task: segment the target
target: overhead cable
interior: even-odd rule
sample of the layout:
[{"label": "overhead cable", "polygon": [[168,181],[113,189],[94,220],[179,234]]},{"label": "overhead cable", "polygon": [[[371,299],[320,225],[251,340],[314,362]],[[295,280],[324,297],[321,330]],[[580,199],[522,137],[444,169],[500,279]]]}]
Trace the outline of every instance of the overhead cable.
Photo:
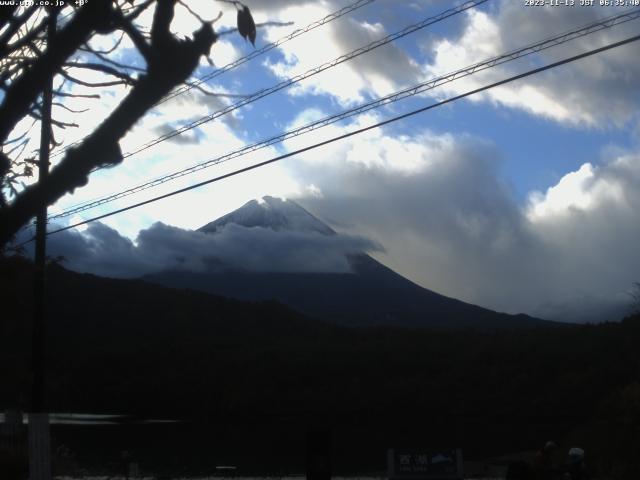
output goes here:
[{"label": "overhead cable", "polygon": [[376,0],[359,0],[354,3],[344,7],[322,18],[311,23],[303,28],[295,30],[289,34],[252,52],[247,55],[229,63],[222,67],[210,73],[203,76],[196,81],[189,85],[185,85],[171,93],[158,103],[163,103],[219,76],[230,70],[234,69],[247,62],[280,46],[289,41],[317,28],[341,17],[371,3]]},{"label": "overhead cable", "polygon": [[374,50],[422,29],[482,4],[490,0],[472,0],[453,8],[448,9],[437,15],[428,18],[406,27],[401,30],[354,50],[335,59],[313,68],[304,73],[296,75],[246,97],[239,101],[165,134],[158,137],[134,150],[123,155],[125,159],[167,140],[175,137],[256,101],[300,82],[336,66],[351,60],[370,51]]},{"label": "overhead cable", "polygon": [[206,161],[107,196],[73,206],[60,213],[50,216],[49,220],[66,217],[109,203],[116,200],[157,186],[199,171],[228,161],[340,121],[395,102],[420,94],[437,87],[474,74],[550,48],[623,23],[640,18],[640,9],[635,11],[613,16],[538,42],[528,46],[502,54],[426,81],[370,102],[312,122],[297,128],[243,147]]},{"label": "overhead cable", "polygon": [[156,197],[85,220],[46,233],[51,235],[72,229],[164,199],[250,171],[317,148],[399,121],[435,108],[508,83],[533,75],[615,48],[640,40],[640,34],[623,40],[581,53],[547,65],[529,70],[525,72],[507,78],[466,92],[412,111],[369,126],[365,127],[286,153],[265,161],[230,172]]},{"label": "overhead cable", "polygon": [[[359,0],[354,3],[346,6],[336,11],[329,14],[324,17],[309,24],[305,27],[298,29],[283,37],[258,49],[254,50],[249,54],[235,60],[212,72],[205,75],[189,85],[185,85],[178,89],[172,92],[156,103],[156,106],[187,92],[210,80],[238,67],[243,64],[259,56],[272,50],[297,37],[335,20],[362,7],[376,1],[374,0]],[[84,138],[66,146],[51,155],[58,156],[74,146],[83,142]]]}]

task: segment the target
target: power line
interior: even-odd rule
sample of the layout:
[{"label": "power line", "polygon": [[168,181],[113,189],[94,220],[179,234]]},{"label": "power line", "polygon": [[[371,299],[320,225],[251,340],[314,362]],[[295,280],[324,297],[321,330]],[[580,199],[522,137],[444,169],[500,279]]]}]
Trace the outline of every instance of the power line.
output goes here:
[{"label": "power line", "polygon": [[358,0],[358,1],[309,24],[305,28],[298,29],[287,35],[254,51],[247,55],[229,63],[219,69],[204,76],[190,85],[186,85],[179,89],[171,93],[157,104],[163,103],[217,77],[230,70],[234,69],[247,62],[261,55],[270,51],[295,38],[341,17],[375,1],[376,0]]},{"label": "power line", "polygon": [[[620,41],[576,55],[572,56],[556,62],[521,73],[493,83],[429,105],[366,127],[361,128],[332,138],[273,158],[217,177],[213,178],[119,209],[64,227],[48,232],[47,236],[68,230],[130,210],[179,194],[247,172],[320,147],[378,128],[435,108],[499,86],[563,65],[615,48],[640,40],[640,34]],[[22,243],[27,244],[31,240]]]},{"label": "power line", "polygon": [[49,220],[70,216],[154,187],[212,166],[220,164],[294,137],[301,135],[379,107],[387,105],[427,91],[442,85],[476,73],[547,49],[626,22],[640,18],[640,10],[610,17],[564,33],[546,39],[533,44],[474,64],[418,84],[357,107],[332,115],[297,128],[230,152],[226,154],[197,164],[182,170],[169,174],[105,197],[73,206],[58,214],[50,216]]},{"label": "power line", "polygon": [[[375,1],[376,0],[359,0],[355,2],[327,15],[321,19],[315,21],[300,29],[296,29],[291,33],[254,51],[247,55],[229,63],[218,69],[202,77],[196,81],[172,92],[156,103],[156,106],[187,92],[206,82],[223,74],[228,71],[232,70],[249,61],[280,46],[293,39],[341,17]],[[52,156],[58,156],[74,146],[82,143],[85,139],[83,138],[67,146],[52,154]]]},{"label": "power line", "polygon": [[152,147],[162,142],[175,137],[256,101],[286,88],[304,80],[375,49],[383,46],[417,31],[482,4],[490,0],[470,0],[459,6],[446,10],[439,14],[428,18],[378,40],[372,42],[351,52],[311,69],[306,72],[287,79],[272,86],[261,90],[239,101],[172,131],[160,136],[130,152],[123,155],[123,160]]},{"label": "power line", "polygon": [[[444,11],[437,15],[425,19],[420,22],[408,26],[401,30],[366,45],[296,76],[292,77],[277,84],[248,96],[242,100],[210,114],[172,131],[160,136],[130,152],[124,153],[123,160],[158,144],[195,128],[199,126],[229,113],[233,111],[315,75],[344,62],[349,61],[358,56],[373,50],[428,26],[439,22],[489,1],[490,0],[470,0],[456,7]],[[100,167],[93,170],[95,173]]]}]

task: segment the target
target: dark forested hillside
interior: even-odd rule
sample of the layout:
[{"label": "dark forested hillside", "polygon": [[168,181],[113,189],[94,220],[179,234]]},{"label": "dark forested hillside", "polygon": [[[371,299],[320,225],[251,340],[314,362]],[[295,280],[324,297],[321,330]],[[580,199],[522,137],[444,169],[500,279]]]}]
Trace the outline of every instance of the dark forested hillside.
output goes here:
[{"label": "dark forested hillside", "polygon": [[[117,280],[73,273],[53,265],[48,273],[50,290],[48,330],[49,406],[51,411],[112,412],[187,419],[246,428],[275,424],[284,430],[321,422],[332,427],[342,442],[348,440],[353,458],[369,461],[367,453],[395,445],[460,445],[469,455],[484,456],[537,447],[548,438],[583,445],[603,469],[627,462],[639,441],[640,395],[640,316],[616,323],[507,332],[455,332],[380,328],[350,329],[308,319],[276,303],[245,303],[185,290],[174,290],[139,281]],[[28,345],[30,305],[30,264],[15,259],[2,262],[2,381],[0,385],[0,407],[25,406],[28,396]]]},{"label": "dark forested hillside", "polygon": [[352,273],[299,273],[230,271],[198,273],[186,271],[168,271],[143,276],[145,280],[174,288],[187,288],[249,301],[274,299],[303,313],[335,324],[349,326],[385,326],[455,330],[466,330],[525,329],[556,326],[562,324],[532,317],[523,314],[515,315],[497,312],[441,295],[417,285],[365,254],[349,257]]}]

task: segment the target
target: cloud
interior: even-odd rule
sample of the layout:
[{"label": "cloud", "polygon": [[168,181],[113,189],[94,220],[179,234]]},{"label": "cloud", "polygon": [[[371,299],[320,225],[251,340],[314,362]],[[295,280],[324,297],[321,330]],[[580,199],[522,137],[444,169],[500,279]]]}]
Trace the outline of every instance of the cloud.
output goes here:
[{"label": "cloud", "polygon": [[[235,268],[257,271],[348,271],[345,253],[366,250],[398,272],[434,291],[501,311],[529,313],[552,319],[576,321],[614,319],[624,314],[630,299],[627,293],[640,272],[640,253],[634,247],[640,232],[636,219],[640,206],[640,152],[608,150],[602,162],[584,163],[543,192],[532,192],[524,204],[517,200],[509,184],[502,179],[501,168],[507,159],[495,144],[470,135],[437,134],[426,129],[412,135],[394,135],[380,129],[304,154],[286,166],[300,203],[343,234],[335,237],[229,226],[214,236],[157,223],[139,233],[135,244],[104,225],[92,224],[85,232],[51,237],[68,249],[71,268],[104,274],[134,276],[171,267],[200,271],[218,265],[222,259]],[[284,143],[288,150],[377,121],[376,115],[362,116],[343,127],[334,125],[310,134],[312,138],[293,138]],[[232,181],[255,181],[254,189],[268,192],[271,187],[263,182],[268,172]],[[203,194],[198,213],[214,219],[212,200]],[[295,122],[303,122],[323,112],[307,110]],[[186,213],[172,203],[177,218]],[[221,185],[231,194],[234,183]],[[158,216],[165,206],[154,203]]]},{"label": "cloud", "polygon": [[[602,128],[611,125],[621,127],[636,118],[640,100],[640,86],[636,80],[640,75],[640,65],[637,61],[637,45],[628,45],[614,50],[599,54],[472,97],[474,101],[489,101],[495,104],[518,109],[568,125]],[[471,9],[466,15],[466,26],[457,37],[444,37],[425,46],[434,58],[424,70],[428,77],[440,75],[505,52],[513,50],[621,12],[615,8],[553,8],[523,8],[521,3],[503,0],[493,14]],[[504,66],[486,71],[447,85],[442,91],[457,94],[493,82],[542,63],[548,63],[614,42],[635,34],[637,20],[567,43],[518,62],[518,66]]]},{"label": "cloud", "polygon": [[83,233],[72,231],[63,232],[49,237],[47,247],[48,255],[64,257],[66,262],[73,268],[77,266],[80,272],[89,272],[109,277],[118,276],[120,272],[128,270],[135,274],[140,271],[145,262],[136,255],[136,248],[131,240],[122,236],[115,230],[103,224],[95,222],[91,224]]},{"label": "cloud", "polygon": [[[246,132],[241,129],[236,116],[228,115],[222,119],[210,122],[187,133],[144,150],[129,158],[116,168],[102,170],[92,174],[89,184],[62,198],[51,210],[54,214],[69,207],[114,193],[219,157],[245,146]],[[175,197],[167,201],[155,203],[106,219],[106,223],[133,240],[141,228],[148,227],[157,219],[185,228],[195,228],[242,205],[247,199],[269,194],[286,195],[296,191],[296,186],[281,165],[274,165],[260,170]],[[122,152],[132,152],[156,138],[158,133],[163,133],[189,119],[200,118],[221,104],[228,104],[228,99],[217,97],[203,97],[199,95],[183,95],[163,104],[160,111],[145,116],[127,135],[121,142]],[[100,208],[84,212],[75,220],[82,220],[196,183],[276,156],[276,147],[268,147],[214,167],[201,170],[157,187],[126,197]],[[264,182],[264,175],[269,177],[269,182]]]},{"label": "cloud", "polygon": [[[352,248],[371,249],[386,264],[428,288],[494,309],[568,319],[604,318],[628,299],[625,292],[637,278],[640,254],[633,249],[640,232],[635,220],[640,207],[640,156],[636,151],[618,152],[599,162],[589,157],[544,192],[533,192],[522,205],[502,177],[503,152],[491,143],[470,135],[445,135],[415,128],[410,136],[375,130],[296,158],[105,220],[106,224],[91,224],[85,231],[51,236],[52,252],[66,255],[74,268],[114,276],[132,276],[163,268],[211,269],[217,258],[227,258],[238,268],[269,270],[280,252],[291,253],[278,268],[345,270],[344,254]],[[419,68],[413,51],[406,53],[407,43],[389,45],[304,82],[287,93],[327,95],[345,105],[494,56],[618,11],[601,8],[524,8],[520,2],[504,1],[488,10],[473,10],[456,18],[454,28],[431,28],[421,48],[428,65]],[[470,100],[521,110],[566,125],[603,129],[627,125],[638,117],[640,68],[634,46],[628,46],[478,95]],[[94,174],[88,187],[58,203],[63,208],[207,160],[244,145],[253,126],[237,113],[193,131],[195,136],[145,151],[115,169]],[[385,20],[397,13],[405,25],[414,21],[408,8],[394,10],[398,2],[386,0],[375,20],[364,20],[365,9],[285,44],[265,65],[280,78],[303,72],[397,29]],[[347,235],[329,239],[294,235],[279,237],[266,230],[226,229],[216,238],[190,230],[265,194],[293,196]],[[184,95],[146,116],[121,143],[128,152],[185,119],[199,118],[229,103],[229,98]],[[636,24],[632,24],[585,38],[508,66],[492,69],[445,86],[445,93],[460,93],[547,61],[553,61],[624,37]],[[296,21],[296,29],[345,5],[327,1],[276,0],[252,5],[257,23],[269,20]],[[246,157],[113,204],[116,208],[276,156],[275,147]],[[73,115],[60,109],[61,118],[79,122],[78,138],[91,130],[127,92],[125,88],[109,89],[87,114]],[[289,151],[380,120],[369,113],[345,126],[333,125],[284,143]],[[245,53],[231,34],[213,48],[213,57],[219,67]],[[183,11],[173,27],[189,35],[192,19]],[[215,28],[234,27],[236,17],[231,5]],[[267,26],[258,35],[273,41],[289,31]],[[324,116],[324,112],[307,110],[297,117],[296,125]],[[250,84],[229,82],[221,93],[242,93]],[[158,218],[179,228],[153,222]]]},{"label": "cloud", "polygon": [[276,231],[261,227],[248,228],[234,224],[226,225],[214,234],[172,227],[159,222],[139,232],[136,244],[108,226],[97,222],[89,225],[84,232],[71,231],[53,235],[49,242],[49,253],[54,256],[63,255],[66,259],[66,265],[73,270],[112,277],[134,277],[165,270],[182,270],[198,272],[227,269],[255,272],[351,272],[347,255],[369,251],[380,250],[380,246],[361,236],[345,235],[324,235],[316,232]]},{"label": "cloud", "polygon": [[[318,95],[330,95],[344,105],[363,100],[368,95],[378,96],[389,94],[403,85],[415,83],[421,73],[417,63],[401,48],[395,43],[391,43],[341,64],[333,67],[286,90],[291,95],[313,94]],[[281,46],[281,51],[284,59],[275,61],[265,61],[265,65],[279,78],[290,78],[305,73],[311,69],[349,53],[389,34],[383,24],[358,20],[351,16],[338,19],[326,25],[321,29],[313,30]],[[324,17],[332,11],[326,2],[307,6],[297,5],[283,9],[277,15],[282,19],[295,18],[298,24],[305,24]],[[267,41],[276,41],[282,33],[275,29],[266,29]]]},{"label": "cloud", "polygon": [[[502,180],[501,166],[506,160],[496,145],[472,136],[442,135],[427,131],[411,136],[395,137],[376,130],[355,140],[333,145],[326,154],[306,154],[295,166],[295,177],[313,187],[314,195],[307,195],[299,201],[313,213],[328,220],[339,231],[363,235],[385,245],[385,252],[375,253],[378,259],[422,285],[438,292],[501,311],[532,313],[565,320],[604,319],[606,311],[615,316],[624,310],[629,300],[627,293],[640,271],[640,253],[634,247],[640,232],[636,219],[640,206],[640,153],[620,154],[597,165],[584,164],[544,192],[533,193],[524,206],[519,202],[509,184]],[[361,126],[355,122],[344,130]]]}]

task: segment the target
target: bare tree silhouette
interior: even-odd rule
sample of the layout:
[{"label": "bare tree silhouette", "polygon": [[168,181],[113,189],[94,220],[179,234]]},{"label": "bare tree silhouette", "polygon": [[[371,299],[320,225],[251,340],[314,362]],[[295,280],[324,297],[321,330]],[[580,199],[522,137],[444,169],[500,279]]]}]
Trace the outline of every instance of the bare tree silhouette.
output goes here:
[{"label": "bare tree silhouette", "polygon": [[[89,175],[95,168],[118,165],[124,159],[118,143],[130,128],[152,107],[177,86],[185,83],[198,65],[201,56],[207,57],[218,36],[213,28],[214,21],[205,20],[181,0],[91,0],[74,7],[5,6],[0,9],[0,144],[0,247],[6,245],[13,237],[36,213],[39,207],[52,204],[65,194],[87,184]],[[74,112],[68,101],[73,97],[96,98],[97,93],[83,94],[63,87],[71,85],[98,89],[125,84],[129,89],[127,95],[94,130],[79,143],[67,149],[45,180],[27,186],[22,182],[33,173],[37,160],[24,153],[31,130],[41,117],[41,96],[46,84],[53,78],[57,81],[53,93],[55,106]],[[200,26],[189,38],[179,39],[169,30],[177,6],[182,6],[198,19]],[[122,64],[110,56],[126,35],[144,60],[144,66]],[[114,36],[114,45],[111,49],[100,50],[90,46],[89,41],[97,34]],[[110,77],[108,81],[89,82],[80,78],[76,72],[91,70]],[[47,43],[46,26],[51,15],[58,16],[58,27],[54,41]],[[154,8],[151,25],[148,31],[135,23],[142,12]],[[238,31],[246,36],[249,9],[239,2],[232,2],[245,13]],[[76,125],[53,118],[51,130],[72,127]],[[31,126],[24,127],[24,119],[31,119]],[[82,60],[75,60],[77,52],[83,52]],[[51,144],[59,145],[54,133]]]}]

